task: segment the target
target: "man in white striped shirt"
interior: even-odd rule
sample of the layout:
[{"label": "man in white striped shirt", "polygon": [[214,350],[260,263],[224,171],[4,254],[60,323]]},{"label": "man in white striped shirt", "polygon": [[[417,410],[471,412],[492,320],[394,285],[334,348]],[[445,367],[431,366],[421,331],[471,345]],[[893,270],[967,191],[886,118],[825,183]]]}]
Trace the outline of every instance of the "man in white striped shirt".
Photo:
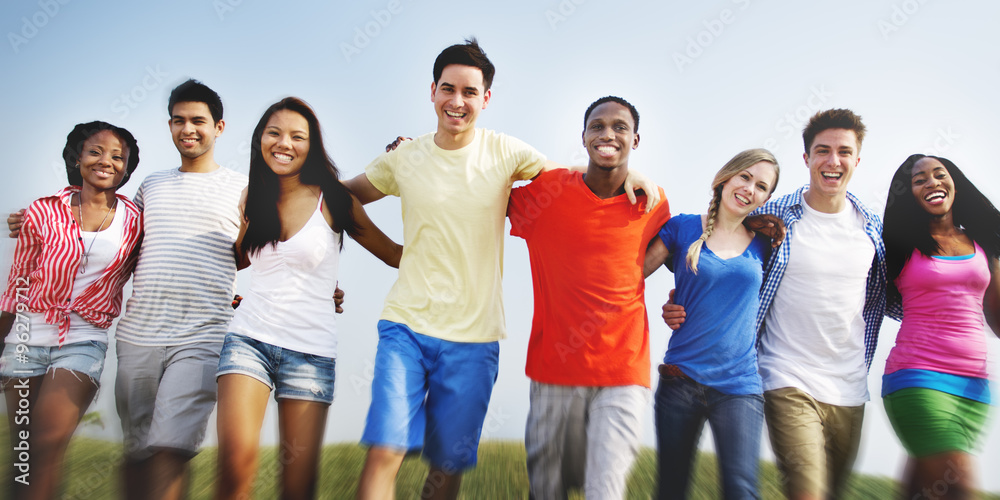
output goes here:
[{"label": "man in white striped shirt", "polygon": [[126,499],[181,498],[185,495],[188,464],[204,438],[207,422],[216,401],[216,371],[220,349],[232,312],[231,301],[234,294],[236,269],[233,247],[239,228],[239,200],[248,177],[219,165],[214,161],[214,143],[224,130],[222,101],[216,93],[196,80],[187,80],[172,91],[168,104],[169,126],[173,141],[181,155],[181,167],[152,173],[141,184],[134,201],[144,212],[144,237],[133,279],[133,291],[116,331],[118,366],[115,395],[124,435]]}]

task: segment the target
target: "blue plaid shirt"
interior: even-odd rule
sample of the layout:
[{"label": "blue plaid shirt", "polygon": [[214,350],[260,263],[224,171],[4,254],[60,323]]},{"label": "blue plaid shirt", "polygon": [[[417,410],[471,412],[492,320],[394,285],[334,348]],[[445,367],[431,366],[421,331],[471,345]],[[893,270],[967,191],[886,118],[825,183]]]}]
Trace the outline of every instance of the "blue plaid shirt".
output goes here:
[{"label": "blue plaid shirt", "polygon": [[[874,244],[875,256],[868,276],[865,301],[862,315],[865,322],[865,364],[870,368],[876,348],[881,325],[886,309],[886,276],[885,247],[881,236],[882,224],[880,218],[866,207],[853,194],[847,193],[847,198],[865,219],[865,231]],[[795,225],[802,217],[804,200],[803,195],[809,186],[805,186],[797,191],[768,202],[751,215],[770,214],[780,217],[786,225],[786,234],[784,242],[771,256],[765,268],[765,277],[760,293],[760,308],[757,315],[756,325],[759,336],[764,334],[763,326],[766,315],[780,284],[789,261]]]}]

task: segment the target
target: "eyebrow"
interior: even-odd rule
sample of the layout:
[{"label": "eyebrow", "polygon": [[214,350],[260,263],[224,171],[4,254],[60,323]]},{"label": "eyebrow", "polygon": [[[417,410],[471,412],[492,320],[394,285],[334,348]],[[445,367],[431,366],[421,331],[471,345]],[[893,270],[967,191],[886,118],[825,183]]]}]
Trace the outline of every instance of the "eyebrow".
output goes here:
[{"label": "eyebrow", "polygon": [[855,149],[854,147],[845,145],[834,148],[835,147],[827,144],[815,143],[812,148],[814,150],[819,148],[834,149],[841,151],[845,150],[854,151]]},{"label": "eyebrow", "polygon": [[932,169],[928,172],[924,170],[918,171],[912,173],[911,176],[912,177],[929,173],[932,174],[941,170],[948,170],[943,166],[937,166]]},{"label": "eyebrow", "polygon": [[[301,134],[308,135],[308,131],[303,129],[291,129],[288,133],[297,134],[295,133]],[[267,125],[264,130],[274,129],[280,131],[285,130],[275,125]]]}]

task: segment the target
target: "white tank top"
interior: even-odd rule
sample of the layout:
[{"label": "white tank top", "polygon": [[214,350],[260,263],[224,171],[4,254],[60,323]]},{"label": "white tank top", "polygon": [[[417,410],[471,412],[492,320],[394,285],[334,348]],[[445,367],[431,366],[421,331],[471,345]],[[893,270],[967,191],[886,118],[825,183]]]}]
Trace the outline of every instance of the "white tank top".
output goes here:
[{"label": "white tank top", "polygon": [[250,289],[234,314],[229,331],[273,345],[300,352],[331,358],[335,358],[337,345],[335,307],[333,296],[336,287],[342,234],[332,230],[322,215],[322,193],[317,208],[303,227],[286,241],[279,241],[274,246],[268,245],[249,257],[252,265]]}]

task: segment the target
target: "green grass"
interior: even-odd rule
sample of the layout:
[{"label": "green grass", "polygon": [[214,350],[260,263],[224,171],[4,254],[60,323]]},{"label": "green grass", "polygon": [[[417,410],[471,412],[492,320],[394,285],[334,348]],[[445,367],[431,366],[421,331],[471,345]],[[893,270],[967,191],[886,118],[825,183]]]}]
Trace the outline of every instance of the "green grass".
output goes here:
[{"label": "green grass", "polygon": [[[479,466],[467,474],[463,481],[462,497],[468,499],[527,499],[527,477],[524,446],[518,442],[491,441],[483,443],[479,452]],[[120,444],[76,437],[71,445],[67,459],[64,499],[118,499],[118,467],[121,456]],[[355,444],[328,445],[323,452],[319,499],[348,499],[354,497],[364,457],[364,449]],[[655,450],[646,448],[642,450],[629,480],[627,499],[648,499],[655,493],[656,475]],[[713,499],[722,498],[714,454],[700,453],[696,460],[694,477],[689,499]],[[191,500],[210,499],[212,495],[216,455],[216,448],[207,448],[192,461]],[[884,499],[899,498],[893,479],[855,474],[844,499]],[[262,450],[261,464],[255,486],[255,498],[264,499],[276,498],[279,474],[274,446]],[[399,473],[397,485],[397,497],[403,499],[415,498],[421,489],[428,467],[417,457],[406,459]],[[782,499],[776,468],[772,463],[762,462],[760,477],[761,498]],[[0,435],[0,445],[9,450],[5,435]],[[1000,496],[984,494],[983,498],[998,500]],[[582,494],[570,498],[582,499]]]}]

